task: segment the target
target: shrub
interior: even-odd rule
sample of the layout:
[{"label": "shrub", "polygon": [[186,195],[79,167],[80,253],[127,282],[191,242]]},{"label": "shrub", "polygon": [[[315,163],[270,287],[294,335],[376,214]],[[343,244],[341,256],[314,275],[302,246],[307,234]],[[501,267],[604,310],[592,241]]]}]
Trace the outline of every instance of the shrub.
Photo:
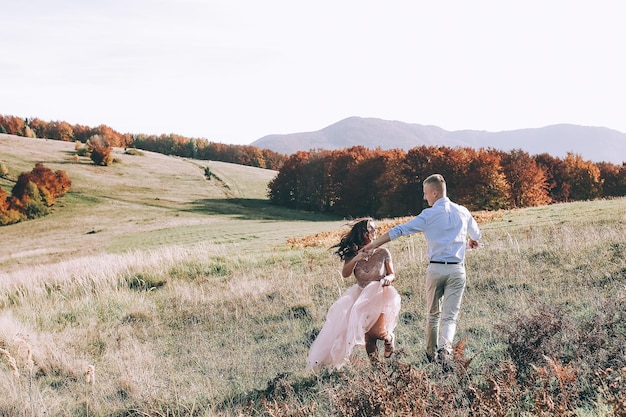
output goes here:
[{"label": "shrub", "polygon": [[113,158],[111,154],[112,147],[106,139],[99,135],[93,135],[87,142],[87,148],[90,154],[90,157],[96,165],[110,166],[113,162]]},{"label": "shrub", "polygon": [[24,136],[30,138],[36,138],[36,132],[29,126],[25,126],[24,131]]},{"label": "shrub", "polygon": [[128,288],[133,290],[142,291],[150,291],[161,287],[165,285],[167,280],[154,275],[148,274],[138,273],[133,275],[132,275],[125,278],[126,283]]},{"label": "shrub", "polygon": [[558,361],[546,357],[547,366],[543,367],[537,367],[533,366],[534,372],[532,376],[533,383],[532,395],[534,402],[534,412],[539,415],[575,416],[574,410],[578,407],[578,399],[577,370],[571,363],[565,366],[561,365]]},{"label": "shrub", "polygon": [[0,213],[2,213],[8,210],[9,204],[8,197],[5,191],[1,188],[0,189]]},{"label": "shrub", "polygon": [[24,214],[27,219],[34,219],[45,216],[49,213],[49,208],[41,201],[37,201],[31,200],[26,203],[24,209]]},{"label": "shrub", "polygon": [[19,211],[12,209],[3,212],[0,210],[0,225],[3,226],[12,224],[17,223],[26,219],[25,215]]},{"label": "shrub", "polygon": [[139,156],[143,156],[144,154],[145,153],[135,148],[127,148],[124,153],[128,155]]},{"label": "shrub", "polygon": [[520,397],[520,390],[516,380],[516,371],[515,366],[508,362],[502,362],[497,369],[484,376],[484,383],[477,382],[469,386],[467,390],[470,403],[471,415],[476,416],[486,416],[503,417],[511,415],[512,411],[519,409],[518,401]]},{"label": "shrub", "polygon": [[617,371],[610,368],[603,371],[598,372],[597,375],[601,384],[600,392],[607,402],[612,408],[613,415],[621,417],[626,416],[626,366]]},{"label": "shrub", "polygon": [[495,329],[503,335],[507,344],[507,351],[518,371],[518,378],[522,383],[530,374],[532,365],[544,365],[546,356],[551,355],[560,350],[557,346],[561,346],[561,333],[564,327],[569,325],[568,321],[564,318],[562,310],[555,306],[539,303],[530,314],[517,314],[506,324],[496,324]]},{"label": "shrub", "polygon": [[[599,308],[592,310],[589,317],[580,319],[572,343],[572,360],[579,360],[590,363],[602,369],[611,368],[618,369],[625,364],[626,359],[622,351],[626,345],[626,297],[616,297],[604,301]],[[591,375],[595,370],[590,370]]]},{"label": "shrub", "polygon": [[26,205],[29,201],[34,200],[37,202],[41,202],[41,196],[37,187],[30,179],[30,173],[23,173],[18,176],[18,179],[12,190],[12,195],[10,199],[10,208],[24,212]]},{"label": "shrub", "polygon": [[[607,395],[607,389],[601,390],[607,376],[598,370],[611,369],[620,369],[626,366],[624,347],[626,343],[626,301],[622,295],[603,301],[598,307],[591,310],[586,317],[574,319],[566,316],[562,308],[539,303],[535,306],[534,311],[528,314],[516,314],[506,325],[498,324],[494,327],[504,335],[507,346],[507,351],[517,368],[517,379],[520,385],[525,387],[527,397],[535,404],[534,412],[545,413],[552,412],[558,415],[566,415],[574,405],[591,404],[595,403],[599,394]],[[606,400],[611,403],[613,397],[609,396]]]},{"label": "shrub", "polygon": [[15,206],[23,207],[29,200],[42,201],[48,206],[52,206],[56,198],[65,194],[71,188],[71,182],[65,171],[59,170],[55,172],[46,167],[41,163],[37,163],[34,169],[29,173],[23,173],[19,175],[17,181],[12,190],[12,197],[17,200]]},{"label": "shrub", "polygon": [[331,394],[332,402],[342,416],[385,416],[389,415],[408,416],[427,416],[434,415],[457,416],[466,415],[467,411],[458,406],[462,403],[460,396],[464,393],[456,387],[456,379],[452,375],[440,384],[432,380],[426,371],[407,364],[396,362],[388,370],[381,367],[368,372],[358,368],[356,373],[352,373],[347,370],[342,376],[345,382],[341,387]]},{"label": "shrub", "polygon": [[65,194],[71,187],[71,182],[65,171],[59,170],[55,172],[46,167],[41,163],[37,163],[32,171],[21,173],[12,189],[12,195],[8,199],[5,192],[0,189],[0,215],[2,215],[2,219],[0,219],[0,225],[6,225],[15,223],[25,219],[34,219],[40,217],[49,213],[49,209],[54,203],[56,198]]},{"label": "shrub", "polygon": [[89,157],[91,156],[87,147],[82,147],[76,150],[76,155],[83,157]]}]

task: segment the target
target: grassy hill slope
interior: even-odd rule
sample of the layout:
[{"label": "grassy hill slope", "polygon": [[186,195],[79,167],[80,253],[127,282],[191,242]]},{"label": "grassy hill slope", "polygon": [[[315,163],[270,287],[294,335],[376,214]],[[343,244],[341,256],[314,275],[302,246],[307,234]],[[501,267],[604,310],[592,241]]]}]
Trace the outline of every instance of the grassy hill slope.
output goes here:
[{"label": "grassy hill slope", "polygon": [[[298,232],[291,223],[287,224],[281,221],[309,220],[301,233],[306,234],[319,229],[318,221],[330,221],[330,219],[305,213],[284,210],[268,205],[266,200],[267,184],[276,175],[274,171],[214,161],[191,160],[148,152],[138,155],[125,154],[123,149],[114,149],[113,154],[119,162],[108,167],[96,166],[87,157],[75,162],[75,143],[20,137],[0,134],[0,162],[6,165],[13,180],[22,172],[31,170],[37,162],[43,162],[50,170],[65,170],[73,183],[69,193],[58,201],[51,215],[32,221],[28,221],[2,228],[3,244],[0,248],[0,266],[5,270],[25,265],[52,262],[100,253],[116,253],[136,249],[150,249],[165,245],[183,245],[201,242],[238,243],[261,239],[267,244],[278,244]],[[0,184],[9,194],[13,183],[0,178]],[[205,166],[212,173],[210,181],[205,176]],[[253,244],[246,250],[255,250]],[[233,223],[234,219],[247,220]]]}]

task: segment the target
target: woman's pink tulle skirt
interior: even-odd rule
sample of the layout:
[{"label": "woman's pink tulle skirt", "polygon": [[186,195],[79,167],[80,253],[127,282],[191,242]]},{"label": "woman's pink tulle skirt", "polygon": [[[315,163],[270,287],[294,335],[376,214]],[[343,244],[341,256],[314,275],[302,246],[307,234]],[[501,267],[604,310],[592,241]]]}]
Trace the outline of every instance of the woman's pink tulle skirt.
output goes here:
[{"label": "woman's pink tulle skirt", "polygon": [[400,296],[393,286],[383,286],[380,281],[372,281],[363,289],[356,284],[349,288],[329,309],[326,316],[326,321],[319,334],[311,346],[306,369],[317,370],[325,366],[339,369],[348,362],[350,355],[355,345],[365,345],[365,334],[377,321],[381,313],[384,313],[386,330],[391,334],[397,325],[401,304]]}]

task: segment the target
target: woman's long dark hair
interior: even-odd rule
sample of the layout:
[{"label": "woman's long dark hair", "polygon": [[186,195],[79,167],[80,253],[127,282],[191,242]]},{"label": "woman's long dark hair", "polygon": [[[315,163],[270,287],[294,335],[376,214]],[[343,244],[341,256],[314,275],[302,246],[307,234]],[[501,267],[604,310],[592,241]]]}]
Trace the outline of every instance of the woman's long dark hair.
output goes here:
[{"label": "woman's long dark hair", "polygon": [[353,258],[362,247],[366,245],[365,237],[368,233],[368,223],[374,219],[367,217],[369,218],[362,218],[356,219],[349,223],[351,230],[344,234],[338,244],[332,246],[331,248],[338,248],[335,252],[340,258],[342,260]]}]

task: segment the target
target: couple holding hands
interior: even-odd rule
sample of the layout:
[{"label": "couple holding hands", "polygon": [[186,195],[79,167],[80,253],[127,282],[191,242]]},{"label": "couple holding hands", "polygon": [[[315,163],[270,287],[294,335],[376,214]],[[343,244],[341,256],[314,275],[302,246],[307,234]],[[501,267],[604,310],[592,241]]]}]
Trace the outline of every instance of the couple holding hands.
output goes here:
[{"label": "couple holding hands", "polygon": [[426,238],[429,263],[426,273],[425,293],[427,306],[426,335],[426,355],[429,360],[447,364],[452,353],[452,345],[466,281],[464,261],[466,248],[477,248],[481,233],[475,220],[466,208],[451,201],[447,196],[445,179],[440,174],[433,174],[423,181],[424,197],[430,207],[406,223],[397,225],[378,238],[374,219],[368,218],[359,219],[352,223],[352,227],[333,248],[337,248],[336,253],[343,262],[342,274],[345,279],[354,273],[356,281],[328,310],[325,323],[310,349],[306,368],[316,371],[324,367],[340,368],[348,362],[353,349],[357,345],[364,345],[369,358],[374,364],[378,359],[378,340],[383,341],[385,359],[391,357],[395,349],[395,337],[393,332],[397,324],[401,305],[400,296],[392,285],[395,277],[391,253],[380,246],[398,237],[423,232]]}]

